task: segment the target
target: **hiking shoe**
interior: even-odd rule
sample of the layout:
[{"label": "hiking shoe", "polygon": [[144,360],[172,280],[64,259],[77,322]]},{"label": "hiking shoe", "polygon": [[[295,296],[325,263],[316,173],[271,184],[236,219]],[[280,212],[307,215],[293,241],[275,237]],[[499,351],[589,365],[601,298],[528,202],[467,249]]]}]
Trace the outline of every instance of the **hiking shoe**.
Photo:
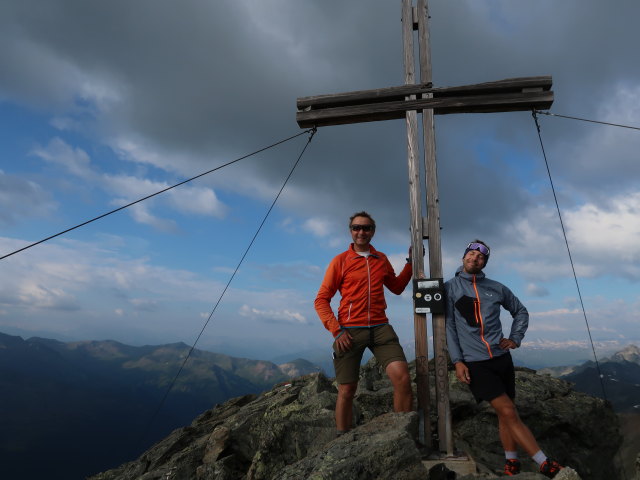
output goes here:
[{"label": "hiking shoe", "polygon": [[504,475],[507,476],[513,476],[519,474],[521,470],[521,462],[517,459],[507,459],[504,468]]},{"label": "hiking shoe", "polygon": [[549,478],[553,478],[564,468],[556,461],[549,458],[543,462],[540,466],[540,473],[541,473]]}]

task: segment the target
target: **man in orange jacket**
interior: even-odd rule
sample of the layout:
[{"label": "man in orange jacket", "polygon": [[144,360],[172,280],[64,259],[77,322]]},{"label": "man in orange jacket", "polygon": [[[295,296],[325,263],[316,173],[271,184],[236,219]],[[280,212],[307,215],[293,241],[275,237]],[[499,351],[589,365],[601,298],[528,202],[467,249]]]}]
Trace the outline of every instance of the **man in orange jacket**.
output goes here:
[{"label": "man in orange jacket", "polygon": [[[338,436],[352,429],[352,415],[353,399],[357,389],[360,364],[365,348],[369,348],[386,371],[394,387],[394,411],[407,412],[412,410],[412,392],[407,361],[398,339],[385,314],[384,286],[397,295],[402,293],[410,280],[412,272],[410,259],[397,277],[386,255],[374,248],[370,242],[375,233],[375,222],[369,214],[363,211],[355,214],[350,218],[349,227],[353,241],[348,250],[336,256],[329,265],[315,301],[315,308],[323,324],[334,336],[333,353],[338,391],[335,414]],[[341,295],[337,318],[330,305],[331,300],[338,290]]]}]

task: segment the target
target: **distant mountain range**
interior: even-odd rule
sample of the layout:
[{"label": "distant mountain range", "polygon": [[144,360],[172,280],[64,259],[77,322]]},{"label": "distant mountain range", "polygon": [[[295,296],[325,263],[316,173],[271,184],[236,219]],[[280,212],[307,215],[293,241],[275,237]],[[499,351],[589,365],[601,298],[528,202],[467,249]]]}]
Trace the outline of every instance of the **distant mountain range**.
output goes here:
[{"label": "distant mountain range", "polygon": [[[233,397],[269,390],[275,385],[309,373],[320,371],[322,367],[303,359],[289,361],[283,356],[277,363],[236,357],[194,349],[185,365],[182,365],[191,348],[184,343],[136,347],[110,341],[61,342],[43,338],[23,338],[0,333],[0,450],[2,478],[65,480],[83,479],[90,474],[106,470],[138,456],[141,452],[176,428],[188,425],[201,413]],[[618,412],[640,412],[640,349],[630,346],[599,362],[607,397]],[[576,366],[539,370],[575,383],[576,389],[602,398],[601,384],[593,361]]]},{"label": "distant mountain range", "polygon": [[599,360],[597,365],[594,361],[589,361],[577,366],[556,367],[539,370],[539,373],[547,373],[575,384],[576,390],[601,398],[607,398],[611,403],[615,411],[622,413],[640,413],[640,350],[636,345],[631,345],[609,357]]},{"label": "distant mountain range", "polygon": [[320,367],[301,359],[277,365],[271,362],[239,358],[198,350],[192,352],[188,361],[182,365],[191,348],[183,343],[155,346],[134,347],[111,341],[91,341],[66,343],[42,338],[24,339],[0,333],[0,427],[0,462],[3,478],[38,479],[82,479],[88,475],[114,466],[136,456],[151,444],[167,435],[173,429],[187,425],[202,412],[230,398],[250,393],[259,393],[277,384],[305,374],[320,371]]}]

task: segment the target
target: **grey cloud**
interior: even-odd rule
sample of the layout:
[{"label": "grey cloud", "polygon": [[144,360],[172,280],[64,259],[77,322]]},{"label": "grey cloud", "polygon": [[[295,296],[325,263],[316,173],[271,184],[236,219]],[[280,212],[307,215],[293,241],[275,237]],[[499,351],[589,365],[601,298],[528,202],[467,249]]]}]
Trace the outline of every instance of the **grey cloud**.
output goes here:
[{"label": "grey cloud", "polygon": [[260,265],[256,265],[262,277],[271,282],[275,282],[279,283],[286,282],[311,282],[315,286],[321,281],[324,272],[317,266],[300,263],[294,264],[282,264]]},{"label": "grey cloud", "polygon": [[544,297],[549,295],[549,290],[545,287],[541,285],[535,284],[528,284],[526,288],[526,292],[529,296],[538,297]]},{"label": "grey cloud", "polygon": [[[403,79],[400,13],[400,2],[374,1],[273,2],[256,6],[249,2],[138,1],[86,2],[74,0],[51,0],[47,2],[17,1],[4,2],[2,20],[0,55],[4,65],[12,65],[0,80],[0,95],[10,98],[24,94],[19,85],[59,103],[62,97],[79,109],[84,103],[62,81],[70,77],[78,86],[94,83],[94,96],[105,90],[107,107],[96,100],[93,129],[110,138],[126,135],[142,139],[162,153],[185,153],[188,160],[172,167],[184,175],[233,158],[299,131],[295,121],[295,97],[402,84]],[[640,4],[629,0],[611,5],[594,1],[483,2],[430,1],[434,80],[437,86],[466,84],[517,76],[552,74],[556,96],[554,112],[595,118],[611,100],[611,92],[622,85],[636,86],[640,65],[634,59],[638,36],[636,25]],[[437,118],[436,123],[443,233],[447,242],[457,244],[476,236],[499,238],[503,243],[513,241],[513,222],[535,202],[550,203],[550,197],[535,198],[527,191],[548,183],[531,114],[524,112],[515,114],[461,115]],[[322,128],[291,181],[290,189],[305,192],[310,201],[302,203],[282,197],[284,207],[299,214],[342,220],[356,209],[367,209],[392,229],[406,236],[408,222],[405,122],[394,122]],[[580,123],[541,117],[545,143],[566,207],[583,198],[596,198],[606,189],[631,189],[640,163],[635,161],[636,140],[611,142],[593,156],[579,146],[598,141],[598,133]],[[270,151],[219,176],[204,181],[223,189],[242,191],[249,182],[251,196],[276,190],[302,147],[298,145]],[[525,178],[510,165],[532,162]]]},{"label": "grey cloud", "polygon": [[18,177],[6,174],[0,170],[0,224],[6,226],[13,225],[20,219],[26,217],[42,218],[52,213],[56,209],[56,205],[45,190],[37,183]]},{"label": "grey cloud", "polygon": [[77,298],[70,290],[58,288],[49,288],[44,283],[31,285],[26,288],[22,285],[17,285],[22,288],[16,288],[16,285],[10,285],[0,296],[0,304],[13,311],[22,311],[26,309],[30,309],[42,312],[48,311],[69,312],[80,312],[82,308]]},{"label": "grey cloud", "polygon": [[153,299],[138,298],[134,298],[129,300],[130,304],[136,311],[147,312],[155,312],[159,311],[160,307],[159,302]]}]

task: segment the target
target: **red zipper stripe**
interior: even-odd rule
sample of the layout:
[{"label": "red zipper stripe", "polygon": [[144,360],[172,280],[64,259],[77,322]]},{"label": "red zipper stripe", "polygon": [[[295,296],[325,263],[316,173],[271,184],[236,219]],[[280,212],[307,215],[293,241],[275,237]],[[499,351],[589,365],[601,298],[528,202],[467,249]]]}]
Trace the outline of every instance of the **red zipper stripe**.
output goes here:
[{"label": "red zipper stripe", "polygon": [[484,337],[484,324],[481,312],[481,303],[479,293],[477,289],[476,282],[476,275],[473,275],[473,280],[472,284],[475,292],[477,302],[474,306],[474,310],[476,321],[480,323],[480,334],[481,340],[485,345],[489,354],[490,358],[494,358],[489,344]]}]

